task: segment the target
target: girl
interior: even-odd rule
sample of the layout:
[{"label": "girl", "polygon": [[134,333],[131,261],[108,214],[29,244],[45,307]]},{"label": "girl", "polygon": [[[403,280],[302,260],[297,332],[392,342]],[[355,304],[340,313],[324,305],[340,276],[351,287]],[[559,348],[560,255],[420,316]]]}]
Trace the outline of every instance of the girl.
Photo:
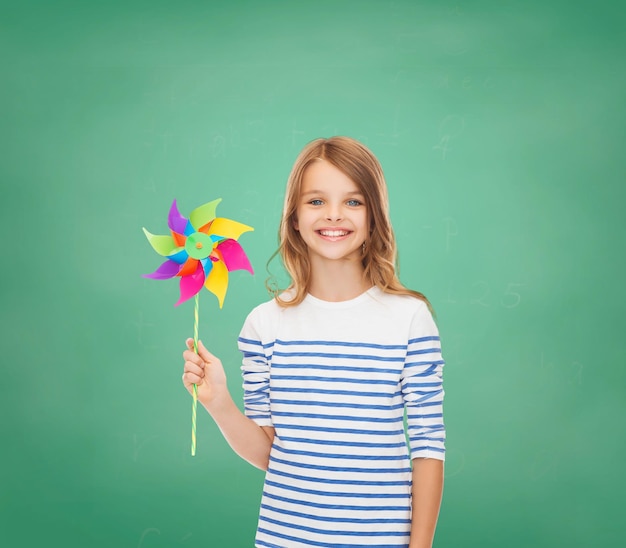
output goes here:
[{"label": "girl", "polygon": [[[292,281],[289,289],[251,311],[238,338],[243,353],[244,415],[229,395],[222,363],[200,343],[198,356],[193,351],[193,339],[187,339],[183,381],[189,392],[196,382],[200,401],[215,420],[229,444],[243,458],[266,472],[255,546],[267,548],[355,547],[422,548],[431,547],[442,495],[444,447],[442,360],[438,333],[426,297],[401,285],[395,272],[396,244],[389,218],[387,192],[382,169],[373,154],[363,144],[344,136],[311,141],[298,156],[288,181],[280,232],[279,252]],[[406,408],[408,431],[405,436],[403,416]]]}]

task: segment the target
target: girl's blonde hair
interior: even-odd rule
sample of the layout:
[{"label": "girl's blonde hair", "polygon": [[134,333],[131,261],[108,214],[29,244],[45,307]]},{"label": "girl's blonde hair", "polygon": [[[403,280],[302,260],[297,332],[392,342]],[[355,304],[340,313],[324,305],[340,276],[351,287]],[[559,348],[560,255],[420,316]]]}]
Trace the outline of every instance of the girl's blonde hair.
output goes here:
[{"label": "girl's blonde hair", "polygon": [[290,298],[285,300],[280,297],[281,290],[266,284],[280,306],[293,306],[303,302],[309,287],[311,272],[307,246],[296,229],[294,223],[301,192],[303,173],[312,162],[322,159],[330,163],[350,178],[364,195],[370,228],[370,233],[363,250],[362,260],[366,279],[386,293],[412,296],[422,300],[430,307],[427,299],[422,293],[408,289],[399,280],[396,273],[397,251],[394,233],[390,221],[387,189],[382,169],[374,154],[360,142],[348,137],[338,136],[325,139],[319,138],[307,144],[296,159],[287,183],[283,213],[279,230],[279,247],[270,260],[280,253],[285,268],[292,281],[289,287]]}]

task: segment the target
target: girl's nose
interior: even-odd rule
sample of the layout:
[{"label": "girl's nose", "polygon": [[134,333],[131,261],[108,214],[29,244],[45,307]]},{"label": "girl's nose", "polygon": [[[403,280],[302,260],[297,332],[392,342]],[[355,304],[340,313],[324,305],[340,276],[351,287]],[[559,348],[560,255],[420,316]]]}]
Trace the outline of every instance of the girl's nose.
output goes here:
[{"label": "girl's nose", "polygon": [[326,212],[326,218],[328,221],[335,222],[342,220],[342,214],[340,208],[336,207],[329,207]]},{"label": "girl's nose", "polygon": [[342,217],[340,213],[331,212],[326,215],[327,220],[333,222],[338,222],[342,220]]}]

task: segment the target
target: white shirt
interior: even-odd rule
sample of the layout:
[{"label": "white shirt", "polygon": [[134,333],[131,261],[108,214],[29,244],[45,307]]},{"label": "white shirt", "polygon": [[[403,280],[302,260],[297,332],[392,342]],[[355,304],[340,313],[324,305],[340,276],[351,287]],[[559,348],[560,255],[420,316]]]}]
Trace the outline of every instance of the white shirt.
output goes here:
[{"label": "white shirt", "polygon": [[[265,481],[256,540],[256,547],[408,547],[410,527],[411,458],[445,458],[443,413],[442,358],[438,331],[426,304],[417,298],[387,294],[374,287],[351,301],[327,302],[308,295],[300,305],[282,308],[273,300],[256,307],[246,319],[238,342],[243,355],[244,402],[246,415],[260,425],[275,427],[275,436]],[[406,407],[409,447],[405,436],[404,411]]]}]

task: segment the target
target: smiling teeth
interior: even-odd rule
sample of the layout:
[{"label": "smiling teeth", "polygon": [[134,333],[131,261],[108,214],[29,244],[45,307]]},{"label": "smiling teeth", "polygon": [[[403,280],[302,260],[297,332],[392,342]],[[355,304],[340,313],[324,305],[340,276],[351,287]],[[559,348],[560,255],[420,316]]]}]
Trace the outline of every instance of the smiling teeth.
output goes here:
[{"label": "smiling teeth", "polygon": [[323,231],[325,230],[321,231],[320,230],[320,234],[324,236],[331,237],[338,237],[347,235],[349,233],[346,231],[340,231],[336,230],[332,231]]}]

